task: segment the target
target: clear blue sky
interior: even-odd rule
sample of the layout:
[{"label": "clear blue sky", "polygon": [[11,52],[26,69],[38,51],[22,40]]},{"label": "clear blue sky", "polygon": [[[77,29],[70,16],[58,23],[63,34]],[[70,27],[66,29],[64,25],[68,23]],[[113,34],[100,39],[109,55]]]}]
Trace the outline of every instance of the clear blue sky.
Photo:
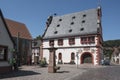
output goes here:
[{"label": "clear blue sky", "polygon": [[[7,18],[24,23],[26,25],[30,32],[33,37],[33,38],[39,35],[42,35],[45,29],[45,24],[48,16],[53,15],[55,13],[57,13],[57,15],[62,15],[80,11],[89,9],[93,8],[97,8],[98,2],[100,0],[0,0],[0,7],[2,11],[5,18]],[[120,5],[120,0],[101,0],[102,12],[103,16],[102,17],[103,37],[104,40],[109,40],[120,39]]]}]

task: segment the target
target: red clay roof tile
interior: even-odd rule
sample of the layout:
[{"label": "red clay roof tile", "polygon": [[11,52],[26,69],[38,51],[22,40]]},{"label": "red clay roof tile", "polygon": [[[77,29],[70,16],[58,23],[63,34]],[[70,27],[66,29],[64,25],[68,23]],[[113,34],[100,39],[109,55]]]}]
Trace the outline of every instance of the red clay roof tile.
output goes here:
[{"label": "red clay roof tile", "polygon": [[25,24],[18,22],[8,19],[5,19],[7,25],[10,32],[13,37],[17,37],[18,35],[18,31],[20,34],[20,38],[28,39],[32,39],[32,37],[27,28],[25,25]]}]

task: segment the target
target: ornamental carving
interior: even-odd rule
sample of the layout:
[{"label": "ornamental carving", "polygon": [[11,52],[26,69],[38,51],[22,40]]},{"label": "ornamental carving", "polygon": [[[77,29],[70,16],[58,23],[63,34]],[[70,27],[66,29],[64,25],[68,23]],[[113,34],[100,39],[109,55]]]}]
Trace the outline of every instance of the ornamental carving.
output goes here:
[{"label": "ornamental carving", "polygon": [[96,51],[93,49],[91,49],[91,53],[94,53]]},{"label": "ornamental carving", "polygon": [[87,51],[91,50],[89,49],[91,48],[85,48],[82,50]]}]

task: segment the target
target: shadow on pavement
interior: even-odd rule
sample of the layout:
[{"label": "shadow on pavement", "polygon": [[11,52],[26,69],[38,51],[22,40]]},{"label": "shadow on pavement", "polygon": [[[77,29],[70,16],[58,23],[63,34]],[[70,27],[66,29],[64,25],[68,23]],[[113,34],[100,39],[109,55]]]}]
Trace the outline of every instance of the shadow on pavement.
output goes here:
[{"label": "shadow on pavement", "polygon": [[69,73],[69,71],[57,71],[57,73]]},{"label": "shadow on pavement", "polygon": [[6,73],[4,73],[0,74],[0,79],[9,78],[16,77],[27,76],[34,75],[38,75],[39,74],[40,75],[42,73],[39,73],[31,71],[19,70],[18,71],[14,71]]}]

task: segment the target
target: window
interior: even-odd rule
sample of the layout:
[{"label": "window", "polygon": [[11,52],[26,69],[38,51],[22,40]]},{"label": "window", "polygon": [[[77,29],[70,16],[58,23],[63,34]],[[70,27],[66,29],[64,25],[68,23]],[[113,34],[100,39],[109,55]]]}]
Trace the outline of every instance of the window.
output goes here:
[{"label": "window", "polygon": [[73,16],[72,19],[75,19],[77,17]]},{"label": "window", "polygon": [[37,53],[37,56],[39,56],[39,53]]},{"label": "window", "polygon": [[95,43],[95,37],[93,36],[89,36],[91,37],[81,37],[81,44],[88,44]]},{"label": "window", "polygon": [[54,34],[57,34],[58,32],[59,31],[55,31]]},{"label": "window", "polygon": [[86,17],[86,13],[85,15],[84,13],[83,18]]},{"label": "window", "polygon": [[75,22],[71,22],[71,25],[75,24],[73,23]]},{"label": "window", "polygon": [[72,32],[72,29],[70,29],[69,32]]},{"label": "window", "polygon": [[0,47],[0,61],[4,61],[7,60],[7,47]]},{"label": "window", "polygon": [[69,38],[69,45],[74,45],[75,43],[75,38]]},{"label": "window", "polygon": [[58,56],[58,60],[62,60],[62,53],[59,53]]},{"label": "window", "polygon": [[60,24],[58,24],[57,27],[60,27]]},{"label": "window", "polygon": [[85,23],[85,20],[83,20],[82,23]]},{"label": "window", "polygon": [[58,39],[58,45],[61,46],[63,45],[63,39]]},{"label": "window", "polygon": [[71,60],[75,60],[75,53],[71,53]]},{"label": "window", "polygon": [[35,47],[38,43],[34,41],[34,45]]},{"label": "window", "polygon": [[86,44],[87,42],[87,37],[81,37],[81,44]]},{"label": "window", "polygon": [[101,32],[100,31],[100,28],[97,28],[97,33]]},{"label": "window", "polygon": [[83,31],[84,29],[85,28],[81,28],[80,31]]},{"label": "window", "polygon": [[54,40],[50,40],[49,42],[49,46],[54,46]]},{"label": "window", "polygon": [[91,43],[95,43],[95,37],[93,36],[89,37],[88,38],[88,42]]},{"label": "window", "polygon": [[59,21],[62,21],[62,19],[59,19]]}]

